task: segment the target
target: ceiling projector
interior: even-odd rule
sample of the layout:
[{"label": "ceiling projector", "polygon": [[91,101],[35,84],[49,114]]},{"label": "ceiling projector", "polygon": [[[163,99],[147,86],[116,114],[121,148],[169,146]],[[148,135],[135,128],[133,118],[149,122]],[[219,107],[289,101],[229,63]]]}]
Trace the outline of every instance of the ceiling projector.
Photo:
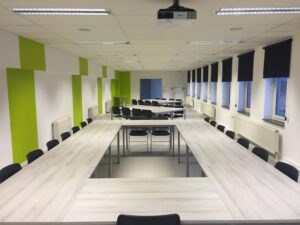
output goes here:
[{"label": "ceiling projector", "polygon": [[179,5],[179,0],[174,0],[173,5],[165,9],[160,9],[157,14],[158,22],[159,25],[169,25],[173,26],[180,25],[193,25],[196,20],[197,15],[197,11],[193,9],[187,8],[184,7]]}]

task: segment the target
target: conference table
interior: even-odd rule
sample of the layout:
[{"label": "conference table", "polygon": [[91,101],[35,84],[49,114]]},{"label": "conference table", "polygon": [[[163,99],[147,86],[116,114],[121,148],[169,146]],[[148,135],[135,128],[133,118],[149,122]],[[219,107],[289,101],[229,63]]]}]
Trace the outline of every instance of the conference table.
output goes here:
[{"label": "conference table", "polygon": [[173,119],[175,115],[176,112],[182,112],[183,110],[183,118],[186,119],[186,109],[184,108],[175,108],[171,107],[157,106],[137,105],[129,105],[131,106],[127,106],[131,111],[134,107],[136,109],[147,110],[151,110],[153,114],[157,115],[155,116],[167,114],[171,114],[171,119]]},{"label": "conference table", "polygon": [[[152,215],[172,213],[178,213],[181,217],[183,224],[198,224],[209,222],[231,224],[247,222],[300,222],[300,185],[293,181],[270,165],[262,160],[210,125],[200,120],[133,121],[121,120],[116,121],[106,120],[100,120],[92,123],[29,165],[0,185],[0,222],[43,222],[56,223],[89,222],[96,224],[115,224],[118,215],[122,213],[140,215]],[[120,157],[121,143],[119,139],[124,127],[130,126],[168,126],[176,128],[179,136],[178,147],[185,142],[186,148],[177,150],[184,152],[187,161],[191,152],[207,176],[188,178],[188,163],[186,163],[187,177],[169,178],[140,178],[136,179],[124,178],[107,178],[95,179],[91,178],[94,170],[105,155],[111,156],[111,145],[117,138],[117,156]]]},{"label": "conference table", "polygon": [[164,99],[165,100],[161,99],[144,99],[151,102],[154,101],[158,102],[160,104],[164,105],[171,104],[175,105],[177,103],[182,103],[182,101],[180,100],[178,100],[174,99],[176,100]]}]

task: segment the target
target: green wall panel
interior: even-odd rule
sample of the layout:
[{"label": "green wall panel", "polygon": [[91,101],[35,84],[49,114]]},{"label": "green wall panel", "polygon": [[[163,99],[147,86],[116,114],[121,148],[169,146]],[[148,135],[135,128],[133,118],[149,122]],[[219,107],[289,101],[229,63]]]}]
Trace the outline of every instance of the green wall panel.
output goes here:
[{"label": "green wall panel", "polygon": [[20,57],[21,67],[22,69],[26,69],[44,71],[46,70],[45,51],[44,45],[40,43],[34,41],[21,36],[19,36],[19,45]]},{"label": "green wall panel", "polygon": [[116,71],[115,73],[115,77],[119,82],[119,92],[120,96],[126,96],[126,98],[121,98],[121,104],[124,103],[131,104],[131,73],[127,71]]},{"label": "green wall panel", "polygon": [[102,74],[103,78],[107,78],[107,67],[106,66],[102,66]]},{"label": "green wall panel", "polygon": [[82,83],[81,76],[79,75],[73,75],[72,78],[72,84],[73,102],[73,109],[74,125],[79,126],[81,121],[83,121],[82,104]]},{"label": "green wall panel", "polygon": [[84,58],[81,58],[80,56],[79,60],[80,74],[81,75],[88,75],[88,60]]},{"label": "green wall panel", "polygon": [[38,136],[37,123],[36,106],[35,93],[34,76],[34,72],[30,70],[19,69],[15,69],[7,68],[7,80],[8,94],[9,104],[10,118],[11,132],[13,155],[13,161],[21,163],[26,160],[26,154],[31,151],[38,148]]},{"label": "green wall panel", "polygon": [[116,101],[115,97],[120,96],[120,94],[119,81],[115,79],[112,79],[111,82],[111,92],[112,106],[117,106],[121,103],[117,101]]},{"label": "green wall panel", "polygon": [[97,78],[97,82],[98,96],[98,110],[99,114],[102,114],[103,112],[103,102],[102,98],[103,100],[102,89],[103,91],[102,86],[102,80],[101,78]]}]

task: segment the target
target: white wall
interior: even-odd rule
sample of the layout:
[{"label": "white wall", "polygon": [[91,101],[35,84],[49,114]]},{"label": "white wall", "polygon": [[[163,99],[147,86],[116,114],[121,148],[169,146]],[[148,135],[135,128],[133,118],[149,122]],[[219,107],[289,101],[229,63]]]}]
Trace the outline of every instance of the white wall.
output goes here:
[{"label": "white wall", "polygon": [[103,78],[102,81],[102,98],[103,96],[102,102],[103,106],[102,110],[103,108],[103,113],[105,113],[105,104],[107,101],[111,101],[111,79],[109,79]]},{"label": "white wall", "polygon": [[185,102],[185,96],[187,92],[186,88],[187,84],[187,76],[185,71],[150,71],[134,71],[132,72],[131,73],[131,97],[135,99],[139,99],[140,97],[140,79],[162,79],[163,93],[163,97],[168,98],[179,98],[184,100]]},{"label": "white wall", "polygon": [[97,81],[97,77],[89,76],[82,76],[82,100],[83,118],[84,120],[88,118],[88,108],[95,105],[98,105],[98,94]]},{"label": "white wall", "polygon": [[0,71],[0,168],[11,163],[13,161],[12,158],[12,153],[11,134],[10,123],[9,108],[8,101],[7,84],[6,86],[7,82],[6,70],[2,69]]},{"label": "white wall", "polygon": [[10,33],[6,32],[0,30],[0,68],[8,68],[6,67],[19,68],[20,66],[19,44],[18,36],[15,35]]},{"label": "white wall", "polygon": [[102,76],[102,66],[94,62],[89,60],[88,63],[88,68],[89,76],[95,76],[99,77]]},{"label": "white wall", "polygon": [[37,115],[38,133],[39,147],[45,150],[46,146],[46,142],[52,139],[52,122],[60,117],[67,116],[71,117],[71,121],[73,121],[73,108],[72,85],[72,81],[70,75],[61,76],[54,73],[35,72],[35,85],[36,103]]}]

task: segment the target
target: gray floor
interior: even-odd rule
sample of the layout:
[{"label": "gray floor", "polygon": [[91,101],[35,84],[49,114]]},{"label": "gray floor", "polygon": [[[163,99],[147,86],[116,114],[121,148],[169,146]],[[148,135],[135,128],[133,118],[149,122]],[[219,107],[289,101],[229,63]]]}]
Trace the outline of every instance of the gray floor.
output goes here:
[{"label": "gray floor", "polygon": [[[117,159],[116,155],[117,149],[116,139],[112,146],[112,178],[138,178],[161,177],[186,177],[185,146],[184,140],[181,139],[181,163],[178,163],[178,158],[177,137],[175,137],[175,157],[170,149],[168,137],[153,137],[152,153],[150,150],[150,143],[147,153],[147,148],[146,137],[131,137],[130,150],[126,150],[126,156],[120,158],[120,164],[117,164]],[[102,178],[108,176],[108,158],[106,155],[100,163],[98,167],[95,171],[95,178]],[[191,153],[190,154],[190,177],[196,177],[203,176],[201,169]],[[199,114],[189,110],[187,112],[187,119],[200,119]],[[108,114],[101,119],[110,119],[110,115]],[[120,142],[122,144],[122,134]]]}]

